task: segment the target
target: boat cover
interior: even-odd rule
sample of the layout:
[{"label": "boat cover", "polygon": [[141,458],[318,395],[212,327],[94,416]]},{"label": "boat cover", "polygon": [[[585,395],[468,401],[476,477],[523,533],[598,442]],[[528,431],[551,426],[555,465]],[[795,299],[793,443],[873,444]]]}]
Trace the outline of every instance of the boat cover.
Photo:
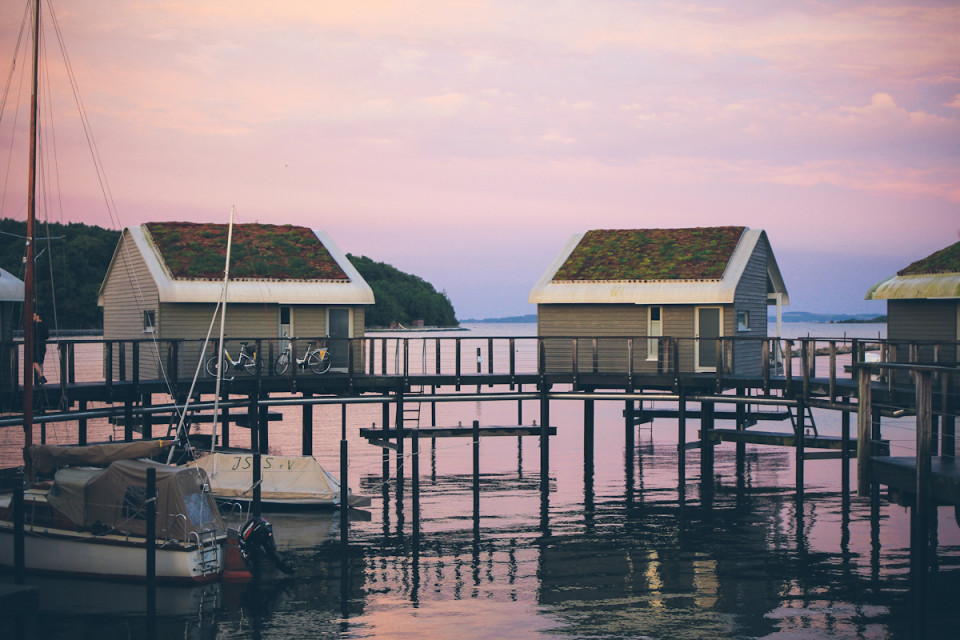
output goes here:
[{"label": "boat cover", "polygon": [[94,445],[74,446],[34,445],[29,447],[33,468],[36,472],[49,473],[62,466],[71,465],[105,466],[117,460],[143,458],[150,458],[171,445],[173,440],[142,440],[142,441],[108,443]]},{"label": "boat cover", "polygon": [[190,533],[212,531],[225,534],[226,529],[211,492],[203,490],[208,478],[202,469],[187,467],[174,467],[147,460],[121,460],[112,463],[105,469],[67,467],[58,471],[47,499],[49,503],[77,525],[90,530],[114,530],[142,536],[146,534],[146,481],[148,468],[156,469],[157,512],[156,527],[158,539],[173,539],[186,541]]},{"label": "boat cover", "polygon": [[[338,481],[331,475],[311,456],[283,456],[261,455],[261,499],[273,501],[306,501],[335,504],[339,502],[340,485]],[[217,497],[249,500],[253,497],[252,476],[253,455],[249,453],[216,452],[199,458],[194,464],[205,469],[210,480],[211,490]]]}]

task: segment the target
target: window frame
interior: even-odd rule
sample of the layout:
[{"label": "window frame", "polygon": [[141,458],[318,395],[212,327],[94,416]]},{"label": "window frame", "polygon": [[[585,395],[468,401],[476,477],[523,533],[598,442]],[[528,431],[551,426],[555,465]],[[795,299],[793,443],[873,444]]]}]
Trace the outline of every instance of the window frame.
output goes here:
[{"label": "window frame", "polygon": [[[652,362],[659,361],[659,344],[663,334],[663,308],[659,305],[655,305],[647,307],[647,351],[646,360]],[[653,318],[655,309],[657,313],[657,319]]]},{"label": "window frame", "polygon": [[751,330],[750,323],[750,317],[749,310],[737,310],[737,332],[748,332]]},{"label": "window frame", "polygon": [[143,310],[142,318],[143,328],[143,333],[156,333],[156,310],[150,309],[148,310]]}]

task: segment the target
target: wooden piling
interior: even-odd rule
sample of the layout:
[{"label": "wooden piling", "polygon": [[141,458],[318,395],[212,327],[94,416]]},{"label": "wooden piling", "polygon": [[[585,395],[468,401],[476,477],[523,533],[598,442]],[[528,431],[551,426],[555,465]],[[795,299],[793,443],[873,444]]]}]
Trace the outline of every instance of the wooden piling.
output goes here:
[{"label": "wooden piling", "polygon": [[871,369],[862,366],[859,370],[858,387],[858,430],[857,435],[858,439],[857,456],[857,479],[858,495],[862,497],[868,496],[870,491],[869,472],[871,453],[872,402]]},{"label": "wooden piling", "polygon": [[584,466],[592,469],[594,464],[594,424],[595,420],[594,407],[594,400],[584,400],[584,431],[583,429]]},{"label": "wooden piling", "polygon": [[[301,443],[302,455],[307,456],[312,456],[313,448],[313,404],[304,404],[302,408],[302,422]],[[302,396],[306,399],[313,395],[309,392],[304,392]]]},{"label": "wooden piling", "polygon": [[472,455],[473,477],[473,502],[474,528],[475,536],[479,534],[480,493],[480,474],[479,470],[480,460],[480,440],[479,421],[474,420],[472,424],[473,431],[472,436]]},{"label": "wooden piling", "polygon": [[345,402],[341,406],[341,430],[340,453],[340,531],[341,543],[345,556],[348,545],[349,521],[348,515],[349,511],[349,479],[348,456],[348,444],[346,436],[347,412],[347,406]]},{"label": "wooden piling", "polygon": [[146,561],[147,611],[148,625],[155,621],[156,611],[156,519],[157,511],[156,468],[148,468],[146,478],[146,537],[145,541]]},{"label": "wooden piling", "polygon": [[686,394],[684,385],[680,384],[678,391],[678,443],[677,447],[678,451],[678,484],[681,489],[685,487],[685,479],[686,473],[685,468],[686,464]]}]

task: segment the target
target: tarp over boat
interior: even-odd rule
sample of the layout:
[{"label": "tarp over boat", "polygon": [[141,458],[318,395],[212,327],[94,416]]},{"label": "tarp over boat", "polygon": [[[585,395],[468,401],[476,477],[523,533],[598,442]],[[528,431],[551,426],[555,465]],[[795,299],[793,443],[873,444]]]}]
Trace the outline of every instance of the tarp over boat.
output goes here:
[{"label": "tarp over boat", "polygon": [[156,526],[158,539],[173,539],[186,541],[190,533],[212,531],[225,534],[226,528],[211,493],[203,490],[208,477],[202,469],[187,467],[174,467],[147,460],[122,460],[111,463],[106,469],[78,468],[68,467],[58,471],[47,497],[48,502],[78,526],[93,530],[114,530],[135,535],[146,535],[146,489],[147,469],[156,469],[157,513]]},{"label": "tarp over boat", "polygon": [[36,472],[49,473],[62,466],[72,465],[105,466],[115,461],[140,458],[150,458],[171,445],[173,440],[142,440],[142,441],[107,443],[95,445],[77,446],[33,445],[29,447],[29,451],[33,468]]},{"label": "tarp over boat", "polygon": [[[261,499],[267,501],[309,502],[317,504],[339,504],[340,483],[311,456],[284,456],[262,455],[261,460]],[[212,491],[217,497],[245,500],[251,500],[253,496],[252,477],[253,454],[247,453],[216,452],[200,457],[194,464],[206,470]]]}]

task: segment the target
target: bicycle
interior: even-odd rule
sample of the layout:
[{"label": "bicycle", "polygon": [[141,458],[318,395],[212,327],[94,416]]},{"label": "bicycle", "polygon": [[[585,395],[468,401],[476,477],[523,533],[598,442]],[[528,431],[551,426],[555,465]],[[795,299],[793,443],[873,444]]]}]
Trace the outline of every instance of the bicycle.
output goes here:
[{"label": "bicycle", "polygon": [[[316,347],[314,340],[308,343],[306,351],[303,358],[296,358],[297,366],[302,370],[310,369],[314,374],[322,374],[328,371],[331,365],[331,359],[328,347]],[[286,348],[277,358],[275,371],[277,375],[283,375],[286,371],[290,363],[292,354],[292,342],[288,341]]]},{"label": "bicycle", "polygon": [[222,362],[224,372],[235,370],[239,371],[241,370],[251,375],[255,375],[257,365],[255,348],[251,346],[246,342],[241,342],[237,361],[233,360],[226,348],[222,347],[222,356],[219,360],[216,355],[210,357],[205,364],[205,369],[208,375],[215,378],[218,374],[218,369],[221,362]]}]

